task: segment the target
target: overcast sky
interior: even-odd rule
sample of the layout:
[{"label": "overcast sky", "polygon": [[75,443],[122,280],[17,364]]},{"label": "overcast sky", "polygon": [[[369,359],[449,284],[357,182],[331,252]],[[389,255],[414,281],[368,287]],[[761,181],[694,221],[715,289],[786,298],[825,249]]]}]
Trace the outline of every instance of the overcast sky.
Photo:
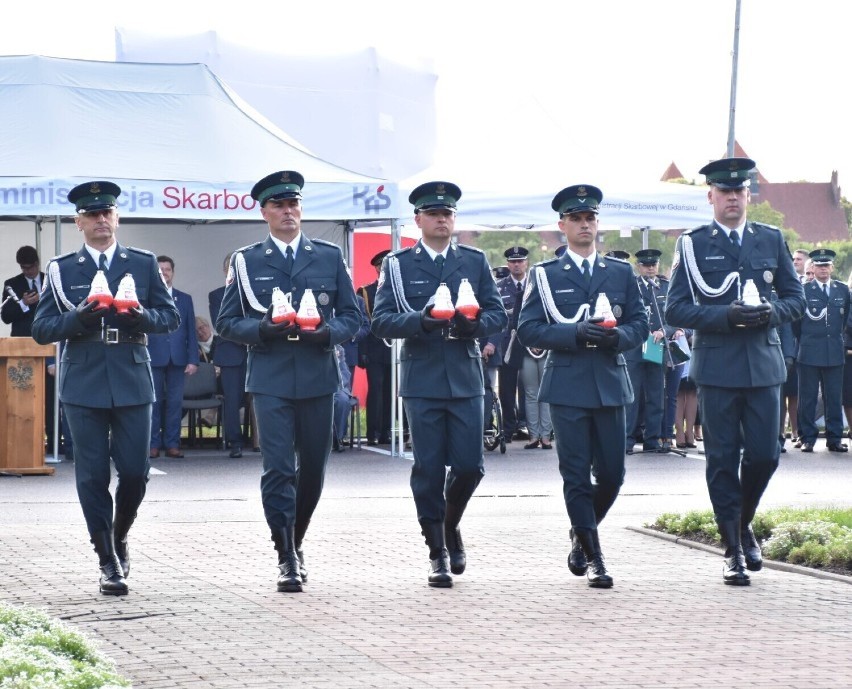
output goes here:
[{"label": "overcast sky", "polygon": [[[114,29],[119,26],[178,35],[214,29],[230,40],[275,52],[331,54],[371,46],[400,61],[427,65],[438,74],[438,145],[434,170],[445,178],[474,186],[547,191],[578,182],[624,187],[654,183],[673,160],[690,179],[707,160],[724,156],[728,133],[735,0],[624,0],[513,2],[475,0],[446,3],[375,0],[368,2],[258,2],[187,2],[154,0],[85,4],[49,1],[21,6],[13,20],[7,7],[0,28],[0,52],[109,60],[115,57]],[[852,3],[835,0],[742,0],[736,137],[770,181],[829,181],[832,170],[839,170],[840,184],[852,192],[852,148],[849,79],[852,74]]]}]

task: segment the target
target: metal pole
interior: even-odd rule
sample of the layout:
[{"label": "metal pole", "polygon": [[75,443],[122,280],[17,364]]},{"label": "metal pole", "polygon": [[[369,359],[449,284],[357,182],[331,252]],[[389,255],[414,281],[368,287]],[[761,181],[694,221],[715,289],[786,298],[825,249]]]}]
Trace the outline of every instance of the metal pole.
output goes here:
[{"label": "metal pole", "polygon": [[738,63],[738,51],[739,41],[741,0],[736,0],[735,22],[734,33],[734,41],[732,57],[731,92],[730,97],[730,105],[728,135],[727,150],[727,157],[734,157],[735,133],[736,91]]},{"label": "metal pole", "polygon": [[[403,425],[401,421],[403,417],[402,402],[397,393],[398,387],[398,371],[400,348],[399,340],[394,339],[391,349],[392,358],[391,375],[391,385],[392,399],[390,424],[392,429],[390,450],[391,456],[402,456],[404,449],[404,436]],[[391,249],[396,252],[401,246],[400,226],[397,219],[391,219]],[[400,421],[397,428],[397,419]]]}]

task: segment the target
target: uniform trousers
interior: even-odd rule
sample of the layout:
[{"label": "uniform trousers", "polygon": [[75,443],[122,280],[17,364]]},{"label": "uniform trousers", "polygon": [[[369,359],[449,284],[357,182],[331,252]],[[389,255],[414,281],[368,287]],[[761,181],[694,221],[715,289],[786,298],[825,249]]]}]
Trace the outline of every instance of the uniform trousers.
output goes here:
[{"label": "uniform trousers", "polygon": [[[446,512],[445,483],[447,488],[446,497],[461,505],[465,505],[484,474],[483,441],[483,395],[474,397],[449,399],[406,397],[404,402],[409,421],[414,460],[410,481],[419,522],[443,522]],[[460,491],[457,495],[452,494],[454,486]]]},{"label": "uniform trousers", "polygon": [[521,412],[518,397],[518,382],[520,369],[504,364],[499,367],[499,397],[501,404],[506,439],[510,439],[518,429]]},{"label": "uniform trousers", "polygon": [[223,395],[223,426],[225,442],[231,447],[242,447],[242,426],[240,422],[240,409],[245,403],[245,394],[246,363],[236,366],[220,366],[220,379]]},{"label": "uniform trousers", "polygon": [[367,440],[378,440],[385,441],[390,438],[390,427],[392,398],[391,393],[391,364],[368,364],[366,369],[368,387],[366,404]]},{"label": "uniform trousers", "polygon": [[595,529],[603,519],[615,500],[624,481],[625,470],[624,463],[626,444],[625,421],[625,411],[623,406],[611,406],[595,408],[583,408],[550,403],[551,418],[554,426],[556,447],[559,463],[559,470],[563,480],[563,494],[566,507],[572,526],[578,528]]},{"label": "uniform trousers", "polygon": [[263,472],[261,478],[261,494],[266,520],[270,528],[275,530],[295,526],[297,540],[303,535],[321,495],[326,467],[332,443],[333,409],[333,393],[311,398],[289,399],[254,392],[253,400],[263,458]]},{"label": "uniform trousers", "polygon": [[156,398],[152,406],[152,413],[150,447],[154,449],[167,448],[178,448],[180,444],[181,422],[183,414],[183,394],[185,370],[184,366],[169,365],[164,367],[151,367]]},{"label": "uniform trousers", "polygon": [[151,404],[106,408],[93,408],[64,403],[63,405],[73,440],[77,493],[90,534],[111,529],[113,521],[113,500],[109,490],[111,476],[110,457],[116,468],[115,513],[134,517],[145,495],[150,466],[148,442],[150,436]]},{"label": "uniform trousers", "polygon": [[822,366],[812,366],[799,363],[798,368],[799,383],[798,424],[800,436],[804,441],[812,444],[817,440],[816,412],[819,390],[822,386],[826,437],[828,443],[838,443],[842,440],[844,427],[842,406],[843,394],[843,365],[826,367]]},{"label": "uniform trousers", "polygon": [[[780,446],[778,442],[780,421],[779,412],[781,385],[753,388],[727,388],[698,384],[699,405],[702,411],[702,424],[706,462],[706,477],[709,494],[716,518],[720,522],[741,517],[744,504],[750,512],[755,509],[779,462]],[[741,444],[745,450],[741,464],[740,453]]]},{"label": "uniform trousers", "polygon": [[[628,362],[628,373],[634,392],[634,402],[627,407],[626,427],[632,435],[638,426],[644,426],[643,443],[652,444],[660,440],[663,426],[664,412],[664,404],[665,366],[651,362],[641,360]],[[640,418],[640,412],[645,418]]]}]

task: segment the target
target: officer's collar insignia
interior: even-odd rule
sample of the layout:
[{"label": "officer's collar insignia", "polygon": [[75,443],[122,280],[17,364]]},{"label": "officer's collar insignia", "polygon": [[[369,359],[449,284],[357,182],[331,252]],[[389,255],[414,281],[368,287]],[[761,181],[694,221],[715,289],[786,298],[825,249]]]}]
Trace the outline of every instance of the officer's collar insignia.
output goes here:
[{"label": "officer's collar insignia", "polygon": [[421,249],[419,246],[415,251],[416,255],[417,254],[421,253]]},{"label": "officer's collar insignia", "polygon": [[310,251],[312,250],[312,246],[308,244],[304,246],[304,247],[306,251]]},{"label": "officer's collar insignia", "polygon": [[570,262],[568,262],[564,265],[563,270],[569,270],[571,269],[571,265]]},{"label": "officer's collar insignia", "polygon": [[266,255],[272,254],[273,253],[272,249],[268,249],[265,251]]},{"label": "officer's collar insignia", "polygon": [[84,256],[80,256],[78,259],[78,262],[81,263],[85,261],[85,257]]},{"label": "officer's collar insignia", "polygon": [[602,260],[598,265],[599,267],[604,268],[606,267],[604,262]]},{"label": "officer's collar insignia", "polygon": [[718,230],[714,228],[711,234],[711,236],[715,237],[718,233]]},{"label": "officer's collar insignia", "polygon": [[126,253],[121,252],[120,256],[122,259],[126,259],[127,257]]}]

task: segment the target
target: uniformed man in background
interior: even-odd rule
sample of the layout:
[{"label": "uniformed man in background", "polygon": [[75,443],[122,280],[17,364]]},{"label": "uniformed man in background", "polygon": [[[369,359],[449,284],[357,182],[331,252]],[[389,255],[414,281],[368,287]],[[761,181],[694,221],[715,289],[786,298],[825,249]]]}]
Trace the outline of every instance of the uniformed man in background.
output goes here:
[{"label": "uniformed man in background", "polygon": [[[278,171],[256,182],[250,194],[259,204],[270,233],[265,240],[237,250],[232,257],[216,328],[223,338],[249,345],[246,390],[252,394],[263,458],[261,485],[263,509],[278,554],[279,572],[277,584],[278,591],[299,592],[308,576],[301,544],[320,497],[333,434],[333,396],[340,383],[334,346],[352,338],[362,324],[360,311],[340,248],[328,241],[308,239],[301,230],[303,176],[296,171]],[[292,296],[293,307],[298,310],[307,288],[312,290],[322,319],[314,331],[272,321],[272,294],[275,287]]]},{"label": "uniformed man in background", "polygon": [[831,452],[847,452],[847,445],[842,442],[844,426],[842,404],[843,370],[846,350],[844,333],[850,321],[850,290],[843,282],[831,279],[836,253],[829,249],[816,249],[809,254],[814,270],[814,279],[804,286],[806,305],[804,317],[792,325],[798,341],[797,362],[799,381],[798,425],[802,441],[801,452],[813,453],[818,433],[816,422],[816,410],[819,391],[822,390],[827,448]]},{"label": "uniformed man in background", "polygon": [[501,348],[503,357],[498,372],[500,401],[503,413],[504,431],[507,444],[511,442],[521,426],[521,421],[525,416],[524,393],[519,388],[520,371],[524,360],[524,349],[516,340],[516,333],[518,317],[526,284],[528,268],[528,248],[515,246],[504,251],[509,275],[497,281],[497,287],[509,320],[502,334]]},{"label": "uniformed man in background", "polygon": [[637,283],[649,320],[649,332],[646,337],[652,336],[655,344],[662,344],[662,359],[658,361],[648,359],[644,355],[645,341],[638,347],[625,353],[629,374],[634,391],[634,398],[627,415],[627,453],[630,454],[640,431],[642,435],[643,450],[647,452],[666,452],[669,448],[662,444],[661,439],[670,437],[670,433],[663,430],[665,411],[665,382],[666,364],[670,356],[667,347],[667,340],[675,334],[676,329],[666,326],[663,314],[668,286],[668,280],[657,273],[662,252],[656,249],[642,249],[635,253],[637,264]]},{"label": "uniformed man in background", "polygon": [[[762,568],[761,552],[750,525],[760,500],[779,462],[780,391],[787,373],[777,326],[801,318],[805,304],[803,291],[781,232],[776,228],[747,220],[750,175],[756,164],[748,158],[730,158],[710,162],[700,170],[709,184],[708,199],[714,210],[714,222],[683,233],[678,241],[665,312],[666,322],[677,327],[694,329],[690,375],[697,383],[704,438],[708,489],[719,531],[725,548],[724,584],[748,585],[750,581],[746,568],[754,572]],[[758,293],[754,304],[745,304],[743,296],[752,291],[752,282]],[[740,461],[741,441],[748,459]],[[773,288],[779,298],[769,301]]]},{"label": "uniformed man in background", "polygon": [[[366,418],[367,436],[367,445],[390,444],[391,422],[391,413],[393,401],[391,385],[392,350],[381,339],[369,332],[358,344],[359,365],[366,370],[367,382]],[[364,300],[368,318],[372,318],[382,261],[391,250],[383,250],[374,255],[370,262],[377,272],[377,279],[371,283],[359,288],[358,293]]]},{"label": "uniformed man in background", "polygon": [[[381,338],[402,338],[399,393],[403,398],[409,421],[414,458],[410,481],[419,523],[429,549],[430,567],[428,585],[438,587],[452,587],[452,575],[465,572],[466,555],[459,527],[464,510],[484,474],[483,447],[483,373],[478,338],[498,333],[508,321],[485,255],[477,249],[451,243],[460,188],[448,182],[430,182],[413,189],[408,201],[414,205],[415,221],[423,234],[415,246],[392,253],[383,263],[371,326],[373,334]],[[433,317],[434,295],[441,284],[446,283],[455,305],[462,279],[468,280],[481,310],[472,320],[457,311],[451,320]]]},{"label": "uniformed man in background", "polygon": [[[559,215],[559,229],[566,235],[567,247],[560,257],[535,265],[520,316],[517,335],[525,346],[549,350],[538,399],[550,404],[565,503],[571,524],[572,547],[568,559],[569,570],[578,577],[586,574],[590,587],[609,588],[614,582],[605,565],[597,529],[614,503],[624,479],[625,441],[625,406],[634,400],[623,353],[639,345],[647,336],[648,320],[631,266],[622,260],[599,256],[596,250],[599,206],[603,197],[600,188],[585,184],[566,187],[553,198],[552,207]],[[599,296],[606,294],[616,324],[606,328],[594,314]]]},{"label": "uniformed man in background", "polygon": [[[77,492],[100,567],[100,592],[107,595],[126,595],[130,564],[127,536],[145,494],[149,471],[148,450],[154,392],[146,334],[176,331],[180,317],[161,275],[155,255],[147,251],[119,245],[116,238],[119,216],[116,203],[122,190],[112,182],[94,181],[78,185],[69,192],[68,199],[76,207],[75,223],[85,242],[80,250],[55,258],[48,264],[46,285],[32,325],[32,337],[41,344],[65,340],[60,366],[59,393],[73,438]],[[104,271],[111,293],[116,294],[121,279],[129,274],[134,278],[139,306],[121,314],[113,306],[98,309],[99,302],[87,300],[97,270]],[[117,473],[114,505],[109,491],[111,458]]]}]

